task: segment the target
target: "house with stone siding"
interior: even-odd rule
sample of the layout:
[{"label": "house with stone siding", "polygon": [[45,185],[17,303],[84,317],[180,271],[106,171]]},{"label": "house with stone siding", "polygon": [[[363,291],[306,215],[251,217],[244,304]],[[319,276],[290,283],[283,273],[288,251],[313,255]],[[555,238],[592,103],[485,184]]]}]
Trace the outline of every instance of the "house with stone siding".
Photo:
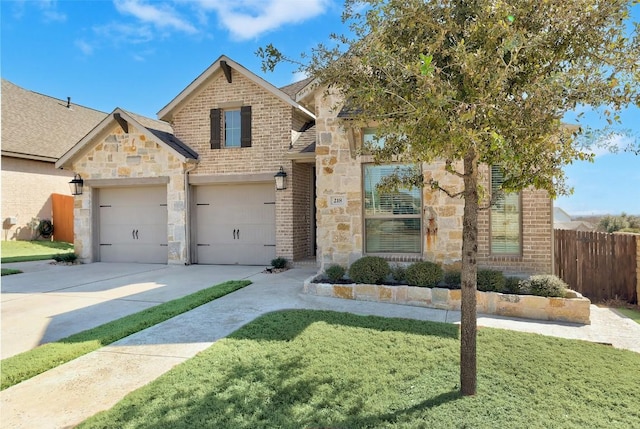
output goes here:
[{"label": "house with stone siding", "polygon": [[[358,150],[376,132],[372,128],[354,129],[339,118],[341,102],[308,79],[279,89],[223,55],[158,112],[159,121],[142,117],[117,108],[91,132],[57,161],[56,165],[83,176],[85,190],[75,201],[76,251],[83,261],[132,261],[177,264],[267,264],[278,255],[294,262],[314,259],[321,270],[334,263],[347,266],[363,255],[378,255],[397,262],[428,260],[448,264],[461,260],[463,201],[429,189],[405,189],[393,194],[380,194],[375,184],[402,164],[375,165],[372,158]],[[543,191],[529,190],[510,195],[479,216],[479,265],[519,273],[548,273],[552,271],[552,207],[550,197]],[[432,178],[449,187],[461,186],[457,179],[444,171],[444,162],[420,165],[426,179]],[[499,184],[500,176],[488,166],[483,171],[487,186]],[[286,175],[286,185],[276,190],[275,178]]]},{"label": "house with stone siding", "polygon": [[[365,141],[374,144],[375,128],[353,128],[340,118],[344,101],[322,89],[311,93],[308,97],[314,97],[317,135],[316,148],[316,190],[318,262],[322,269],[332,264],[347,266],[364,255],[381,256],[391,261],[406,262],[425,260],[437,262],[444,265],[460,263],[461,259],[464,199],[451,198],[443,192],[426,187],[422,189],[404,189],[392,194],[381,194],[375,187],[384,176],[392,174],[396,168],[410,168],[414,165],[393,163],[385,165],[374,165],[372,156],[361,150]],[[553,273],[553,240],[552,201],[546,191],[527,189],[521,192],[506,195],[488,209],[480,212],[478,218],[478,263],[480,267],[492,268],[515,274]],[[450,190],[462,190],[462,179],[446,172],[443,161],[419,165],[426,181],[433,179]],[[485,189],[496,188],[502,179],[498,168],[483,166],[481,170]]]},{"label": "house with stone siding", "polygon": [[[166,263],[171,264],[240,264],[267,265],[278,255],[293,261],[314,258],[315,252],[314,168],[315,115],[292,96],[303,83],[278,89],[226,56],[221,56],[162,109],[156,121],[117,108],[57,161],[56,166],[80,175],[83,180],[83,193],[75,198],[75,250],[82,261]],[[276,190],[275,175],[285,176],[285,186]]]}]

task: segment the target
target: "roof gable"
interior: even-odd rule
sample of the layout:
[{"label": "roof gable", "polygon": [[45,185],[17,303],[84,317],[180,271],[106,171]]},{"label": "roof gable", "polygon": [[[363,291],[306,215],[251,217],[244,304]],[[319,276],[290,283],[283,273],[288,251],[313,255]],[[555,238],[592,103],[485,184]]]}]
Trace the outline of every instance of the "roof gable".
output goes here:
[{"label": "roof gable", "polygon": [[106,117],[107,113],[74,104],[67,100],[62,100],[24,89],[2,78],[1,97],[2,137],[2,154],[10,156],[54,162],[93,128]]},{"label": "roof gable", "polygon": [[279,89],[226,56],[222,55],[217,60],[182,91],[170,102],[158,112],[159,119],[170,122],[172,121],[175,114],[183,105],[200,91],[203,87],[207,85],[211,77],[218,74],[219,72],[224,73],[227,81],[231,81],[231,69],[241,74],[249,80],[261,87],[279,99],[293,107],[300,110],[306,114],[311,118],[315,119],[315,115],[303,106],[293,99],[290,95]]},{"label": "roof gable", "polygon": [[198,159],[198,154],[192,149],[174,136],[171,126],[165,122],[152,119],[139,115],[128,112],[120,108],[116,108],[113,112],[106,117],[93,129],[61,157],[55,164],[56,168],[63,168],[69,165],[85,148],[90,147],[98,136],[110,127],[117,123],[124,127],[128,127],[128,123],[132,125],[151,140],[158,142],[168,150],[172,152],[183,162],[194,161]]}]

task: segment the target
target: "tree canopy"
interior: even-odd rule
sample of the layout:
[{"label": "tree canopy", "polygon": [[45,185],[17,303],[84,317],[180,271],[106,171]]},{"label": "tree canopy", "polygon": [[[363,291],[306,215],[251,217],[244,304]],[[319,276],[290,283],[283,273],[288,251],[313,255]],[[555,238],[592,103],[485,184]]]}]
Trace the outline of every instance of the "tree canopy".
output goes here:
[{"label": "tree canopy", "polygon": [[[334,91],[339,91],[350,113],[348,126],[376,125],[379,138],[384,138],[384,147],[374,152],[377,162],[399,160],[419,164],[437,159],[446,160],[446,170],[462,179],[462,189],[441,189],[451,195],[460,195],[466,200],[463,221],[462,276],[461,390],[463,394],[475,394],[475,368],[477,216],[481,195],[478,165],[499,166],[504,177],[501,192],[517,191],[530,186],[547,190],[552,197],[568,192],[562,167],[577,159],[588,159],[592,156],[583,150],[578,138],[582,129],[561,123],[564,114],[580,105],[605,107],[606,114],[613,124],[618,119],[617,112],[632,103],[639,105],[638,83],[640,78],[638,23],[629,24],[630,9],[638,0],[346,0],[343,18],[349,25],[351,36],[333,36],[336,47],[319,46],[303,60],[303,69]],[[270,44],[259,50],[265,68],[271,68],[287,57]],[[396,177],[391,185],[423,185],[422,175]],[[439,183],[427,183],[437,190]]]}]

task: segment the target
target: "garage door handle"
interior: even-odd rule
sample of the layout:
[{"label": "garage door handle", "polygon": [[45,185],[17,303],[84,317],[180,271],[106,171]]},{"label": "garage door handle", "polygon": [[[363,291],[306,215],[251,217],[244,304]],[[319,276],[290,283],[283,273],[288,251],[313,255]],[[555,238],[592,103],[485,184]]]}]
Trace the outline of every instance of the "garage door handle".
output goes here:
[{"label": "garage door handle", "polygon": [[132,239],[135,239],[135,230],[136,229],[132,230]]},{"label": "garage door handle", "polygon": [[236,237],[236,229],[234,229],[233,232],[233,238],[235,241]]},{"label": "garage door handle", "polygon": [[135,233],[135,238],[138,239],[139,239],[138,235],[138,231],[136,228]]},{"label": "garage door handle", "polygon": [[240,231],[238,228],[237,233],[237,238],[239,241],[240,237]]}]

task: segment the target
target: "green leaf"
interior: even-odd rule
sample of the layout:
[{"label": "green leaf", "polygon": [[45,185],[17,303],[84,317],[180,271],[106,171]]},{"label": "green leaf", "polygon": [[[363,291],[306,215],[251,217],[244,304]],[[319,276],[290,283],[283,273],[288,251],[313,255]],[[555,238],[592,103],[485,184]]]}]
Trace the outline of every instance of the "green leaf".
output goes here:
[{"label": "green leaf", "polygon": [[434,68],[432,64],[433,56],[431,55],[427,56],[421,53],[420,56],[420,64],[421,62],[420,68],[421,74],[424,76],[430,76],[433,74]]}]

